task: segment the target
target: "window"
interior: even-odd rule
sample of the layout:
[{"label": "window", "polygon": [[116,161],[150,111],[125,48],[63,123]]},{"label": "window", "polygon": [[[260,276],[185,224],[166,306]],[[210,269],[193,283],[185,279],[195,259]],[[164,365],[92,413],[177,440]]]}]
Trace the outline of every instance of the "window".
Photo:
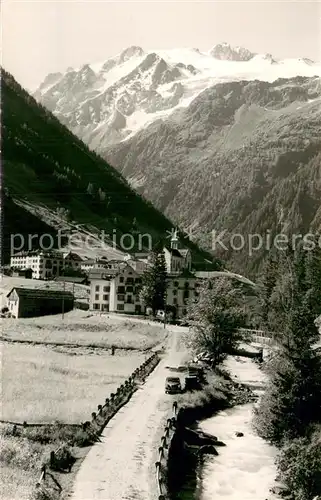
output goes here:
[{"label": "window", "polygon": [[173,291],[173,295],[176,296],[177,295],[177,291],[175,288]]},{"label": "window", "polygon": [[124,301],[125,300],[125,296],[123,294],[119,294],[118,296],[117,294],[117,300],[120,301]]},{"label": "window", "polygon": [[124,304],[117,304],[117,310],[119,311],[123,311],[124,309]]},{"label": "window", "polygon": [[134,279],[132,277],[128,277],[126,281],[128,282],[126,283],[133,283]]},{"label": "window", "polygon": [[124,278],[122,275],[119,279],[119,280],[122,284],[124,282]]},{"label": "window", "polygon": [[127,292],[129,293],[133,293],[133,286],[127,286],[126,289]]},{"label": "window", "polygon": [[136,277],[135,282],[139,284],[142,283],[142,279],[141,278],[137,278]]},{"label": "window", "polygon": [[125,287],[123,286],[118,286],[117,291],[117,293],[125,293]]},{"label": "window", "polygon": [[109,292],[110,290],[110,286],[104,286],[103,289],[104,292]]},{"label": "window", "polygon": [[185,299],[189,297],[189,291],[187,290],[186,289],[183,293],[183,298]]},{"label": "window", "polygon": [[187,280],[184,284],[185,289],[186,288],[189,288],[189,283]]},{"label": "window", "polygon": [[109,294],[104,294],[103,297],[104,302],[105,301],[109,301]]},{"label": "window", "polygon": [[173,285],[174,283],[174,287],[178,287],[179,285],[178,281],[174,281]]},{"label": "window", "polygon": [[98,292],[99,292],[100,287],[98,286],[100,285],[96,285],[95,287],[95,291]]},{"label": "window", "polygon": [[100,304],[96,303],[93,304],[93,309],[98,310],[96,309],[100,309]]},{"label": "window", "polygon": [[95,300],[98,301],[99,299],[99,294],[95,294]]},{"label": "window", "polygon": [[132,295],[128,295],[127,298],[126,303],[131,303],[129,304],[133,303],[132,299]]},{"label": "window", "polygon": [[177,300],[176,296],[173,300],[173,304],[176,305],[177,305]]},{"label": "window", "polygon": [[105,311],[109,311],[109,304],[102,304],[102,310]]}]

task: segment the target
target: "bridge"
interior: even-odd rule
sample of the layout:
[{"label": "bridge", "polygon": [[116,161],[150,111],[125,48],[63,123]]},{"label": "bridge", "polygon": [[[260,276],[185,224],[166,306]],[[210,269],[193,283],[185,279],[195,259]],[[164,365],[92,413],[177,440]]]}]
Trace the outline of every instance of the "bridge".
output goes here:
[{"label": "bridge", "polygon": [[259,344],[264,347],[265,346],[271,346],[276,343],[275,342],[274,336],[273,332],[266,332],[262,330],[250,329],[240,328],[239,331],[244,334],[249,336],[249,337],[253,343],[255,343]]}]

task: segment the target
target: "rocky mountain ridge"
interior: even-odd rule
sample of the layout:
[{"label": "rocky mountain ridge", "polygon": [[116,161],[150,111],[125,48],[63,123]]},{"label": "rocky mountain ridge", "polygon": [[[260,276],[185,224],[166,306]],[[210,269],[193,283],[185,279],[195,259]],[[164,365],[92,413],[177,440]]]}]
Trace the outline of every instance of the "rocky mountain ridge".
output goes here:
[{"label": "rocky mountain ridge", "polygon": [[[136,190],[155,203],[157,207],[187,230],[191,230],[193,236],[207,248],[211,248],[213,230],[217,232],[225,231],[224,238],[228,242],[232,234],[239,233],[246,239],[248,235],[258,233],[263,237],[268,230],[273,235],[285,228],[290,232],[302,233],[321,230],[321,84],[319,78],[296,77],[292,79],[280,79],[272,83],[243,81],[218,84],[200,94],[187,108],[176,111],[166,120],[158,120],[128,140],[103,150],[103,154],[131,183]],[[252,270],[259,266],[262,254],[249,256],[248,249],[236,252],[231,249],[215,248],[220,257],[234,263],[235,269]]]},{"label": "rocky mountain ridge", "polygon": [[258,80],[271,82],[279,78],[289,78],[299,75],[308,76],[321,75],[321,65],[308,60],[300,59],[278,61],[269,54],[257,54],[241,47],[232,47],[225,43],[215,45],[208,53],[203,53],[196,49],[179,49],[145,52],[141,47],[133,46],[126,49],[118,55],[98,64],[86,64],[76,69],[69,68],[65,73],[54,73],[49,75],[34,94],[35,98],[56,115],[58,119],[92,148],[99,151],[101,146],[116,144],[133,135],[156,120],[166,118],[176,109],[187,106],[203,91],[218,83],[247,80]]},{"label": "rocky mountain ridge", "polygon": [[[145,52],[140,47],[132,47],[117,56],[97,65],[88,65],[60,76],[51,76],[45,87],[38,91],[37,98],[77,135],[121,172],[135,189],[186,230],[210,251],[212,230],[225,231],[226,241],[235,231],[245,236],[254,233],[276,233],[284,226],[294,233],[320,229],[320,194],[321,66],[307,59],[277,61],[271,54],[257,54],[242,48],[221,44],[206,53],[193,49]],[[254,272],[262,261],[262,253],[250,257],[248,251],[233,252],[229,249],[215,249],[215,253],[227,260],[238,270]]]}]

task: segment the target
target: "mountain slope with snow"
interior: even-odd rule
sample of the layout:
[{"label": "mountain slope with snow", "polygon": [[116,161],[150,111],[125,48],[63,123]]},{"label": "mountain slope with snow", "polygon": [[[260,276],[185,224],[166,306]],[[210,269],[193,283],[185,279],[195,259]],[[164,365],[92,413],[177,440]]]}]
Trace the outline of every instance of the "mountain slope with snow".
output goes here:
[{"label": "mountain slope with snow", "polygon": [[[273,237],[285,227],[288,233],[304,234],[321,230],[321,78],[298,77],[290,79],[279,79],[272,83],[256,81],[226,82],[215,85],[204,91],[185,108],[179,109],[165,120],[156,121],[127,140],[105,148],[101,145],[103,155],[124,175],[135,189],[149,199],[162,211],[187,230],[191,229],[193,237],[207,248],[212,248],[223,260],[228,261],[231,269],[246,272],[257,270],[264,254],[264,243],[261,252],[249,253],[248,235],[259,234],[264,242],[268,230]],[[233,234],[241,234],[245,242],[237,252],[230,243]],[[213,249],[212,229],[219,235],[222,230],[226,249],[218,243]]]},{"label": "mountain slope with snow", "polygon": [[[204,53],[196,49],[179,49],[145,52],[140,47],[131,47],[121,54],[102,63],[88,65],[61,75],[51,75],[38,91],[37,98],[74,132],[123,174],[135,189],[186,230],[193,229],[192,236],[207,249],[212,249],[211,230],[226,231],[226,240],[234,233],[265,235],[267,230],[274,234],[286,227],[291,234],[321,230],[321,78],[321,65],[307,59],[276,60],[271,54],[259,54],[223,43]],[[214,251],[238,271],[255,272],[261,264],[263,252],[250,256],[247,246],[236,252],[218,247]]]},{"label": "mountain slope with snow", "polygon": [[297,76],[321,76],[321,65],[305,59],[290,59],[278,61],[269,54],[255,54],[242,47],[232,47],[225,43],[214,46],[208,53],[203,53],[196,49],[181,49],[145,51],[140,47],[135,46],[127,48],[120,54],[100,63],[88,64],[76,69],[69,68],[65,73],[56,73],[48,75],[33,96],[56,115],[60,121],[95,150],[100,151],[100,147],[117,143],[131,136],[157,119],[167,118],[171,113],[181,107],[186,107],[203,91],[218,83],[247,80],[258,80],[272,82],[279,78],[291,78]]}]

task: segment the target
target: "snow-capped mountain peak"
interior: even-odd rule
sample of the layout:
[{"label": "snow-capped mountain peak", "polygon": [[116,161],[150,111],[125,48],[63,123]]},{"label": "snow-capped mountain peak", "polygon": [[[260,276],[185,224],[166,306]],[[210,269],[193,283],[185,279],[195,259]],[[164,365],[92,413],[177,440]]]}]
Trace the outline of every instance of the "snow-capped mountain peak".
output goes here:
[{"label": "snow-capped mountain peak", "polygon": [[219,83],[249,80],[272,82],[280,78],[292,78],[298,76],[321,76],[321,65],[307,59],[287,59],[278,61],[270,54],[262,54],[254,53],[243,47],[233,47],[225,42],[216,45],[208,52],[202,52],[194,48],[145,51],[139,46],[128,47],[120,53],[101,62],[86,64],[76,69],[70,68],[64,73],[54,73],[47,76],[33,96],[52,111],[75,133],[91,146],[96,148],[124,140],[155,120],[164,118],[180,107],[187,107],[203,91]]},{"label": "snow-capped mountain peak", "polygon": [[126,61],[132,58],[133,57],[140,57],[144,55],[144,51],[141,47],[137,46],[131,46],[122,51],[119,57],[118,63],[121,64]]},{"label": "snow-capped mountain peak", "polygon": [[225,42],[214,45],[215,46],[209,51],[209,55],[215,58],[215,59],[233,61],[248,61],[253,58],[255,54],[245,48],[239,46],[233,47],[229,44]]}]

